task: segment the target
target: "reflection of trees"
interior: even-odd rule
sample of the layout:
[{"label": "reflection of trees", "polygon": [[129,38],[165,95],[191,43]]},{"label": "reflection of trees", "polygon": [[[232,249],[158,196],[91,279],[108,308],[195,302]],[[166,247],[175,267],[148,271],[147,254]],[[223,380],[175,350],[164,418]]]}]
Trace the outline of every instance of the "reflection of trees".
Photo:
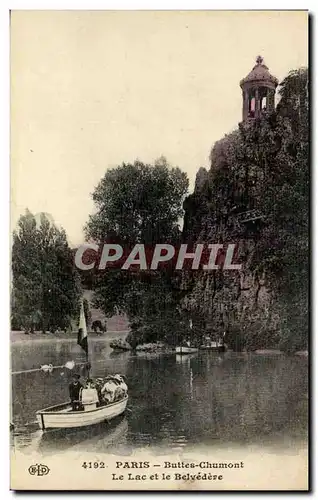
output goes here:
[{"label": "reflection of trees", "polygon": [[[183,435],[187,441],[205,442],[210,440],[237,441],[247,441],[268,436],[285,431],[288,433],[296,431],[304,436],[307,425],[307,411],[305,398],[307,394],[307,360],[294,357],[275,357],[225,353],[225,355],[204,354],[186,358],[178,363],[175,356],[160,356],[152,358],[140,355],[134,356],[129,353],[111,358],[107,357],[103,358],[103,349],[96,342],[96,350],[93,345],[94,360],[93,367],[94,376],[102,376],[112,373],[121,373],[126,376],[129,389],[129,397],[127,417],[129,428],[128,438],[133,443],[143,441],[149,445],[155,442],[172,443]],[[18,422],[17,417],[23,423],[35,421],[35,411],[68,399],[68,384],[71,373],[66,371],[61,377],[61,370],[56,370],[51,374],[40,372],[23,373],[12,377],[12,401],[14,423]]]},{"label": "reflection of trees", "polygon": [[37,410],[69,400],[68,387],[70,377],[68,374],[62,377],[59,370],[52,373],[35,372],[23,373],[12,376],[12,394],[13,416],[14,421],[19,420],[24,424],[35,421],[35,415]]},{"label": "reflection of trees", "polygon": [[130,418],[130,423],[132,432],[147,434],[151,435],[151,439],[157,439],[161,441],[171,440],[181,433],[187,433],[187,428],[189,427],[188,414],[190,402],[189,385],[189,378],[188,373],[181,369],[176,364],[174,355],[170,357],[160,357],[153,359],[139,358],[134,358],[130,364],[127,373],[128,380],[132,388],[130,393],[131,405],[134,409]]},{"label": "reflection of trees", "polygon": [[[212,437],[218,437],[231,440],[243,440],[284,430],[292,427],[297,415],[301,413],[299,409],[299,400],[306,391],[306,367],[301,365],[298,360],[283,358],[252,357],[247,360],[243,358],[230,359],[226,360],[220,365],[211,366],[206,374],[204,382],[196,381],[196,403],[203,427],[207,420],[206,413],[209,406],[212,415],[210,433]],[[303,372],[302,377],[299,371]]]},{"label": "reflection of trees", "polygon": [[[182,433],[189,439],[207,440],[212,439],[243,441],[291,429],[300,425],[296,420],[300,418],[306,423],[306,410],[299,401],[306,392],[306,365],[302,366],[301,362],[292,358],[275,358],[250,356],[232,357],[228,359],[217,356],[196,357],[178,364],[173,360],[158,360],[134,359],[127,373],[128,378],[132,380],[133,414],[131,418],[132,432],[144,433],[158,440],[172,439]],[[191,393],[190,375],[192,370],[193,376]]]}]

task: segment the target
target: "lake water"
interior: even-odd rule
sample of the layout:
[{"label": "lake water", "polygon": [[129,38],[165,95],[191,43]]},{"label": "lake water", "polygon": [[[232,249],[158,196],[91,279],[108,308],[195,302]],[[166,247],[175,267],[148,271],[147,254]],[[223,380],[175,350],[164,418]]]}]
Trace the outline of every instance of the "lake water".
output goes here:
[{"label": "lake water", "polygon": [[[245,443],[270,446],[293,446],[298,442],[306,442],[308,418],[307,400],[308,394],[308,359],[295,356],[243,354],[229,352],[224,354],[204,353],[181,357],[172,354],[166,355],[119,353],[115,354],[110,348],[108,339],[92,339],[91,348],[92,376],[104,376],[111,373],[120,373],[126,376],[129,389],[129,400],[126,414],[110,424],[103,424],[87,429],[63,432],[58,430],[42,434],[35,421],[36,410],[68,400],[68,386],[72,373],[64,368],[55,368],[51,374],[30,370],[38,368],[41,364],[50,363],[57,367],[72,359],[78,363],[84,361],[84,355],[74,340],[41,341],[29,340],[12,344],[12,420],[15,426],[12,436],[12,446],[26,453],[35,449],[48,453],[70,450],[113,452],[127,454],[138,448],[152,447],[159,453],[168,449],[178,451],[198,445],[206,446],[241,446]],[[84,368],[78,365],[75,371],[84,374]]]}]

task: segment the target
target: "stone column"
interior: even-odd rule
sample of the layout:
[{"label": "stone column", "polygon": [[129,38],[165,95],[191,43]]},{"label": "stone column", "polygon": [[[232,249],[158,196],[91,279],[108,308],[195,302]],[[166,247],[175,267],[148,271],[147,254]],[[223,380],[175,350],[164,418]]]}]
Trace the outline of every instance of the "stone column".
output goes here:
[{"label": "stone column", "polygon": [[269,111],[270,107],[270,89],[267,88],[266,91],[266,110]]},{"label": "stone column", "polygon": [[260,101],[259,90],[260,89],[256,88],[255,93],[255,116],[258,117],[260,116]]},{"label": "stone column", "polygon": [[242,91],[243,107],[243,121],[247,119],[248,115],[249,100],[248,95],[248,91],[244,90]]}]

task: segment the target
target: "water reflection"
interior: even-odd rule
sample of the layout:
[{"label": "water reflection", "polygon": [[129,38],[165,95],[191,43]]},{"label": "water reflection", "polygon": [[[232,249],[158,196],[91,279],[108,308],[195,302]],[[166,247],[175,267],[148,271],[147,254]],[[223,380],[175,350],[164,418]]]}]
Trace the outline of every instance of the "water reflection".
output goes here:
[{"label": "water reflection", "polygon": [[[202,353],[186,356],[164,355],[160,356],[134,355],[130,352],[114,354],[106,341],[94,342],[91,355],[94,375],[101,376],[111,373],[123,373],[127,378],[129,389],[128,410],[123,420],[81,430],[40,434],[35,423],[35,411],[68,399],[68,385],[72,371],[56,369],[50,374],[37,371],[17,374],[12,376],[12,411],[14,425],[14,447],[25,448],[37,446],[43,451],[48,450],[81,447],[86,450],[104,449],[121,448],[128,452],[136,447],[149,445],[177,450],[199,443],[204,444],[267,442],[307,438],[307,360],[297,357]],[[20,371],[22,365],[29,369],[44,363],[61,364],[72,358],[81,363],[83,357],[78,347],[71,342],[46,343],[26,346],[30,359],[16,349],[13,355],[15,365]]]},{"label": "water reflection", "polygon": [[107,424],[107,422],[93,426],[88,429],[82,429],[54,430],[42,433],[36,447],[42,454],[50,454],[53,448],[56,451],[65,451],[71,448],[73,452],[79,449],[85,449],[88,447],[96,452],[110,451],[121,446],[125,447],[128,429],[128,422],[124,415]]}]

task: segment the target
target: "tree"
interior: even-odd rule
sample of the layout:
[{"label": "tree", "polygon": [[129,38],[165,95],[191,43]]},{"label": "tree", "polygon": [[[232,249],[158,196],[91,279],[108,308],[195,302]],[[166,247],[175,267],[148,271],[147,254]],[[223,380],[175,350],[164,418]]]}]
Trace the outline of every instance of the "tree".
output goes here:
[{"label": "tree", "polygon": [[[87,238],[102,244],[107,238],[125,245],[134,245],[139,242],[151,247],[157,243],[177,243],[180,239],[179,221],[183,213],[182,202],[188,187],[188,178],[179,168],[171,168],[163,157],[151,165],[136,161],[132,164],[124,164],[106,172],[93,194],[93,199],[97,209],[96,213],[90,216],[86,229]],[[111,269],[94,277],[94,305],[102,309],[107,316],[118,312],[126,313],[133,324],[141,325],[151,317],[162,315],[167,308],[167,297],[170,296],[170,308],[175,309],[176,305],[167,291],[171,291],[173,277],[170,273],[150,272],[144,271],[136,273]],[[165,293],[157,292],[164,286]]]},{"label": "tree", "polygon": [[13,235],[12,260],[13,285],[12,294],[12,307],[13,323],[18,324],[22,327],[27,329],[42,328],[44,332],[48,329],[54,331],[58,328],[66,328],[77,311],[79,296],[79,279],[73,264],[72,253],[67,242],[65,231],[57,229],[43,213],[38,228],[34,216],[27,210],[25,215],[20,217],[17,230]]},{"label": "tree", "polygon": [[154,166],[137,161],[132,164],[123,164],[107,171],[95,190],[92,197],[97,209],[96,213],[90,216],[86,229],[87,237],[99,242],[104,240],[106,236],[112,235],[117,237],[122,243],[136,243],[141,242],[149,245],[176,239],[179,233],[178,222],[183,213],[182,206],[182,200],[188,188],[188,180],[186,174],[178,168],[171,168],[163,157],[155,162]]},{"label": "tree", "polygon": [[22,325],[28,331],[32,329],[41,322],[41,274],[39,252],[39,237],[34,216],[27,209],[25,215],[20,217],[18,224],[18,229],[13,234],[12,261],[12,326],[19,329]]}]

